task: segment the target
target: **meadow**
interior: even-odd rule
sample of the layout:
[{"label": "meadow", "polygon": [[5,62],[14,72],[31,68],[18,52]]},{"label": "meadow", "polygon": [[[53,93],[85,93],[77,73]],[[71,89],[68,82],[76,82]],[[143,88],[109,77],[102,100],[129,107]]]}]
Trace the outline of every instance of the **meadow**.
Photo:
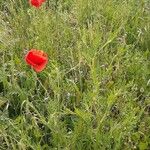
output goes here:
[{"label": "meadow", "polygon": [[[149,0],[46,0],[39,9],[30,5],[28,0],[0,0],[0,149],[3,150],[150,150],[150,5]],[[45,69],[41,72],[37,73],[25,62],[24,58],[27,52],[32,48],[42,50],[48,54],[48,63]]]}]

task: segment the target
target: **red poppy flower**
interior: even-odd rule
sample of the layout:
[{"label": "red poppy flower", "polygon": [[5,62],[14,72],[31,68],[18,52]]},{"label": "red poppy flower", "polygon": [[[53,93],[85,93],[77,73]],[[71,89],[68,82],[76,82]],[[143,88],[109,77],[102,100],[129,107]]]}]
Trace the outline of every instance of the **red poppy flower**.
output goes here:
[{"label": "red poppy flower", "polygon": [[29,1],[31,4],[32,5],[38,8],[39,7],[41,6],[44,1],[45,3],[45,0],[29,0]]},{"label": "red poppy flower", "polygon": [[25,59],[26,63],[32,67],[36,72],[41,72],[46,66],[48,62],[48,57],[46,53],[45,53],[41,50],[31,49],[27,54],[25,57]]}]

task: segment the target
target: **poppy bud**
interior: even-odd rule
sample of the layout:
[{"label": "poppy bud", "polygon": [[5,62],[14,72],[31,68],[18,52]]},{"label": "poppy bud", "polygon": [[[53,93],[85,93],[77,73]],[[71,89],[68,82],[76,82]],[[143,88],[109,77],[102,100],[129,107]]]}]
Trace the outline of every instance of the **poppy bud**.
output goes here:
[{"label": "poppy bud", "polygon": [[41,72],[46,66],[48,62],[48,57],[46,53],[45,53],[41,50],[31,49],[27,54],[25,57],[25,59],[26,63],[32,67],[36,72]]}]

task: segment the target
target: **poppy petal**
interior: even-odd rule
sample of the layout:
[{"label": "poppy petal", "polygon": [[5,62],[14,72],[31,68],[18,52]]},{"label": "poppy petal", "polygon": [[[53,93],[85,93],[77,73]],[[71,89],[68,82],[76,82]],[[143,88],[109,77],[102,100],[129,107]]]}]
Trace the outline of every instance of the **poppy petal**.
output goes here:
[{"label": "poppy petal", "polygon": [[47,61],[42,64],[38,66],[38,65],[34,67],[34,68],[36,72],[40,72],[46,67]]}]

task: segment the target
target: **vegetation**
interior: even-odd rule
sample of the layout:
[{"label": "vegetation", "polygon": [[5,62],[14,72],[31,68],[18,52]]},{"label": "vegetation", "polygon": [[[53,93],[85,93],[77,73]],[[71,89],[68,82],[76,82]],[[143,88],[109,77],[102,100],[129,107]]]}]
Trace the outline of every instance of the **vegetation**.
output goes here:
[{"label": "vegetation", "polygon": [[[27,0],[1,0],[0,3],[0,142],[0,150],[49,150],[53,149],[64,150],[134,150],[132,149],[147,150],[150,148],[150,5],[149,0],[48,0],[38,9],[30,5]],[[48,54],[49,58],[49,62],[46,68],[38,74],[25,63],[24,57],[28,50],[33,48],[42,50]]]}]

